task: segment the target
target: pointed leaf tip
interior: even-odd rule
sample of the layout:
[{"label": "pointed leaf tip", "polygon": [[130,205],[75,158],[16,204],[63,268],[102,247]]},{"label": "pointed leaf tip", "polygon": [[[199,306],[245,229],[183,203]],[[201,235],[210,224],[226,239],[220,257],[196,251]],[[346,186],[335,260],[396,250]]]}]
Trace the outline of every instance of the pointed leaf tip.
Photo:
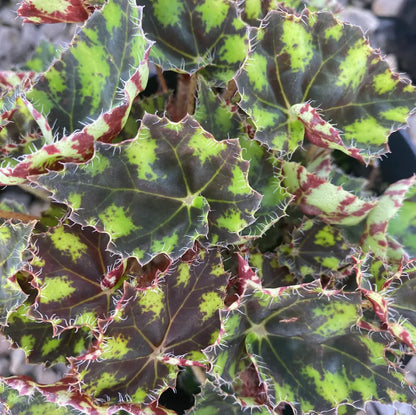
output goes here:
[{"label": "pointed leaf tip", "polygon": [[284,176],[284,183],[290,193],[294,194],[296,202],[305,214],[318,216],[323,221],[330,224],[355,225],[362,221],[376,205],[376,202],[371,202],[363,201],[353,194],[344,190],[341,186],[336,186],[312,173],[309,173],[306,168],[297,163],[291,162],[284,162],[282,169]]}]

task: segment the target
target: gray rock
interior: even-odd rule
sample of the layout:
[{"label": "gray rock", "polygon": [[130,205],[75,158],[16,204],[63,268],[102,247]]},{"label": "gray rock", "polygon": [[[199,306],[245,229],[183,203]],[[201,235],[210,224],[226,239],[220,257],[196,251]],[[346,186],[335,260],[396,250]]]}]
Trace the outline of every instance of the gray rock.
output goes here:
[{"label": "gray rock", "polygon": [[38,382],[41,384],[52,384],[60,380],[62,378],[51,368],[45,368],[44,366],[40,365],[36,365],[34,368],[33,372],[33,376],[36,380]]},{"label": "gray rock", "polygon": [[406,0],[374,0],[372,4],[372,10],[375,15],[382,17],[397,17],[401,12],[404,7]]},{"label": "gray rock", "polygon": [[40,35],[43,39],[55,42],[59,46],[65,46],[71,41],[74,34],[75,29],[75,25],[68,24],[62,23],[55,24],[46,24],[40,26]]},{"label": "gray rock", "polygon": [[392,18],[380,18],[379,21],[379,25],[375,32],[371,36],[372,45],[376,47],[381,49],[385,54],[395,53],[397,50],[396,22],[394,18]]},{"label": "gray rock", "polygon": [[368,10],[364,10],[360,8],[354,7],[347,7],[341,11],[340,15],[341,19],[352,24],[359,26],[365,34],[369,35],[375,32],[379,25],[379,20]]},{"label": "gray rock", "polygon": [[[414,114],[412,114],[408,119],[408,125],[407,130],[412,141],[415,145],[416,147],[416,113]],[[416,367],[414,370],[415,376],[416,378]],[[416,366],[416,360],[414,363],[415,363]]]},{"label": "gray rock", "polygon": [[7,357],[4,357],[0,358],[0,372],[2,376],[10,376],[11,374],[9,370],[10,365],[10,361]]},{"label": "gray rock", "polygon": [[0,43],[2,46],[0,50],[0,70],[10,69],[10,64],[15,62],[16,56],[16,46],[20,39],[20,32],[17,28],[5,26],[0,26]]},{"label": "gray rock", "polygon": [[11,344],[10,343],[3,335],[0,335],[0,355],[9,355],[10,351]]},{"label": "gray rock", "polygon": [[20,349],[14,349],[11,351],[10,358],[10,364],[9,369],[12,374],[17,375],[27,375],[32,371],[33,367],[26,363],[26,357],[24,351]]},{"label": "gray rock", "polygon": [[0,25],[10,27],[21,27],[22,23],[22,20],[18,17],[15,9],[9,8],[1,8],[0,11]]}]

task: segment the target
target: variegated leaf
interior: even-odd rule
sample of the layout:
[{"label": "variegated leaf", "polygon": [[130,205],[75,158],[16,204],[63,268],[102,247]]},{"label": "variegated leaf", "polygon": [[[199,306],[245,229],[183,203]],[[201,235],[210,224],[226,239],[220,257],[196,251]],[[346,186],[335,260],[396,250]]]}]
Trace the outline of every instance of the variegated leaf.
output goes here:
[{"label": "variegated leaf", "polygon": [[71,217],[75,222],[96,226],[100,230],[111,234],[112,248],[126,256],[135,255],[142,264],[150,261],[156,254],[165,253],[176,259],[192,246],[197,238],[208,235],[211,243],[223,245],[238,241],[240,232],[253,221],[253,215],[260,201],[260,195],[251,189],[247,181],[248,162],[241,160],[241,150],[236,139],[217,142],[209,133],[205,132],[190,115],[179,124],[146,113],[136,139],[113,146],[97,143],[96,154],[92,160],[84,165],[67,165],[62,173],[45,175],[38,180],[40,184],[54,193],[54,198],[73,207],[74,211]]},{"label": "variegated leaf", "polygon": [[50,66],[54,59],[59,57],[60,51],[53,42],[49,42],[43,39],[39,43],[34,52],[21,68],[23,70],[32,71],[36,73],[41,73],[47,71],[48,67]]},{"label": "variegated leaf", "polygon": [[276,404],[282,401],[293,403],[300,413],[307,413],[311,411],[326,411],[346,402],[363,405],[365,401],[373,399],[382,399],[388,402],[395,400],[406,402],[414,398],[410,390],[402,387],[403,375],[390,370],[384,356],[384,349],[390,341],[376,335],[371,338],[353,328],[360,317],[361,297],[359,293],[345,293],[342,297],[326,295],[320,289],[308,288],[286,290],[284,295],[269,295],[266,290],[252,293],[245,301],[238,310],[230,312],[224,320],[226,334],[223,338],[227,347],[215,349],[212,372],[220,381],[233,383],[251,361],[258,369],[262,380],[266,383],[272,400]]},{"label": "variegated leaf", "polygon": [[18,10],[18,15],[25,18],[23,23],[33,23],[37,24],[44,23],[81,23],[88,19],[94,8],[91,4],[94,3],[97,5],[105,3],[103,1],[97,0],[93,2],[86,0],[24,0]]},{"label": "variegated leaf", "polygon": [[6,324],[8,313],[23,303],[27,296],[21,290],[17,282],[11,279],[16,272],[23,267],[24,263],[22,256],[23,252],[27,247],[29,238],[35,224],[35,222],[29,223],[13,223],[10,221],[3,221],[0,226],[0,324]]},{"label": "variegated leaf", "polygon": [[97,318],[106,319],[114,309],[113,300],[113,295],[122,284],[120,280],[123,273],[123,266],[119,257],[106,250],[110,239],[107,234],[97,232],[91,227],[82,227],[76,224],[58,225],[45,233],[36,234],[32,238],[32,243],[36,250],[35,256],[31,262],[31,269],[36,276],[33,283],[40,291],[32,308],[33,317],[51,322],[56,333],[60,333],[64,328],[86,326],[92,329],[96,328]]},{"label": "variegated leaf", "polygon": [[[366,262],[362,260],[356,260],[357,265],[355,271],[358,287],[366,299],[372,310],[375,318],[372,317],[370,313],[364,314],[358,325],[362,328],[382,333],[383,334],[388,333],[393,336],[402,344],[406,346],[414,353],[416,353],[416,332],[413,319],[412,310],[412,302],[414,298],[414,292],[413,285],[414,275],[405,278],[389,273],[391,277],[387,279],[380,291],[374,291],[367,276]],[[394,300],[399,300],[398,311],[394,306]],[[401,287],[404,281],[409,283],[403,291]],[[399,362],[395,362],[395,366],[399,367]],[[404,312],[402,315],[401,308]]]},{"label": "variegated leaf", "polygon": [[[281,152],[293,152],[303,141],[306,126],[307,135],[315,137],[315,142],[328,147],[332,139],[338,149],[341,144],[335,130],[329,123],[336,125],[347,153],[366,160],[385,151],[387,138],[393,128],[397,128],[404,124],[407,116],[416,103],[415,88],[391,72],[387,63],[371,48],[358,27],[340,23],[329,12],[313,13],[305,11],[300,15],[272,11],[266,16],[257,32],[257,42],[243,68],[236,77],[236,82],[242,95],[241,107],[251,115],[257,127],[256,137],[271,148]],[[314,108],[320,108],[319,118],[312,115],[317,113],[312,109],[302,116],[298,117],[309,101]],[[324,136],[319,135],[324,128]]]},{"label": "variegated leaf", "polygon": [[[41,113],[46,114],[51,125],[56,125],[55,132],[60,136],[64,133],[69,134],[97,120],[100,115],[119,107],[121,118],[117,123],[122,124],[125,111],[131,104],[126,105],[125,98],[133,99],[138,91],[134,86],[125,84],[132,76],[135,70],[142,62],[149,44],[140,28],[141,12],[130,0],[113,0],[103,7],[102,11],[95,13],[74,39],[70,48],[63,53],[60,59],[55,62],[27,94],[28,98]],[[140,86],[146,85],[146,78],[141,80]],[[107,122],[104,117],[101,122]],[[146,71],[142,74],[147,77]]]},{"label": "variegated leaf", "polygon": [[218,140],[241,137],[243,128],[242,121],[236,111],[221,98],[213,92],[207,81],[202,76],[198,76],[198,96],[194,116],[204,129],[208,131]]},{"label": "variegated leaf", "polygon": [[356,196],[346,191],[339,186],[335,186],[328,181],[308,172],[306,168],[294,162],[283,162],[282,172],[283,174],[283,182],[288,191],[295,196],[295,201],[306,215],[315,215],[328,224],[355,225],[362,221],[376,205],[376,202],[364,201],[360,199]]},{"label": "variegated leaf", "polygon": [[351,246],[345,241],[340,231],[331,225],[310,219],[303,222],[300,228],[294,230],[291,236],[292,240],[289,244],[283,244],[278,247],[279,263],[283,266],[287,266],[292,273],[301,277],[304,277],[308,275],[317,276],[327,273],[332,274],[336,273],[350,264],[349,258],[352,252]]},{"label": "variegated leaf", "polygon": [[207,381],[203,386],[200,394],[196,395],[196,402],[193,408],[185,413],[188,415],[220,415],[224,414],[235,415],[245,415],[248,411],[252,414],[257,415],[270,415],[270,411],[268,407],[264,405],[251,405],[241,400],[237,399],[233,391],[227,392],[220,389],[216,389],[213,383]]},{"label": "variegated leaf", "polygon": [[156,45],[152,48],[151,57],[165,69],[173,69],[190,73],[200,70],[215,83],[223,83],[228,82],[239,68],[246,57],[249,47],[249,40],[246,26],[239,16],[236,3],[226,0],[202,0],[198,1],[190,0],[141,0],[137,3],[145,6],[143,23],[145,32],[149,34],[150,38],[156,41]]},{"label": "variegated leaf", "polygon": [[301,13],[306,6],[309,10],[315,11],[316,10],[333,10],[335,11],[339,9],[339,4],[337,0],[266,0],[268,1],[260,0],[246,0],[243,4],[243,10],[242,15],[243,19],[253,26],[258,26],[269,11],[284,8],[288,8]]},{"label": "variegated leaf", "polygon": [[365,229],[360,244],[366,252],[371,251],[376,255],[382,258],[386,258],[388,250],[387,230],[390,221],[396,214],[402,206],[406,194],[409,190],[416,182],[416,175],[410,178],[401,180],[389,186],[379,199],[377,205],[369,214],[366,220]]},{"label": "variegated leaf", "polygon": [[281,177],[279,173],[280,166],[278,160],[256,141],[245,136],[241,136],[240,141],[242,149],[243,158],[251,163],[248,176],[251,186],[263,196],[259,209],[255,214],[256,221],[251,225],[245,229],[244,234],[250,237],[257,237],[263,234],[281,219],[286,213],[287,205],[292,201],[292,197],[286,190],[282,184]]},{"label": "variegated leaf", "polygon": [[416,352],[416,276],[413,271],[409,276],[403,276],[399,279],[394,280],[386,297],[386,300],[389,305],[389,314],[390,318],[388,322],[391,332],[395,335],[404,343]]},{"label": "variegated leaf", "polygon": [[[125,284],[123,297],[117,305],[118,310],[111,323],[104,321],[102,325],[103,337],[94,347],[92,352],[79,359],[83,390],[97,398],[109,397],[111,402],[117,402],[122,397],[129,397],[133,403],[150,402],[151,393],[160,390],[164,384],[172,385],[179,365],[186,366],[198,365],[203,366],[204,359],[201,351],[216,342],[220,329],[219,311],[223,306],[223,300],[228,274],[224,271],[219,254],[215,249],[209,252],[201,251],[191,263],[177,261],[167,273],[165,282],[159,284],[156,289],[136,291],[129,283]],[[96,362],[97,356],[102,361]]]},{"label": "variegated leaf", "polygon": [[256,273],[261,280],[262,287],[267,288],[289,287],[301,283],[301,280],[298,280],[297,276],[292,273],[291,272],[288,267],[279,262],[279,258],[277,253],[265,253],[251,252],[249,258],[249,263],[256,271]]},{"label": "variegated leaf", "polygon": [[399,241],[402,245],[407,254],[411,257],[416,257],[416,186],[413,186],[409,191],[401,207],[397,212],[395,216],[391,218],[388,224],[387,233]]},{"label": "variegated leaf", "polygon": [[92,16],[77,36],[71,47],[62,54],[26,95],[36,111],[46,117],[50,125],[56,125],[54,132],[61,140],[47,145],[26,157],[16,167],[0,167],[0,184],[16,184],[25,182],[28,175],[41,173],[62,168],[61,162],[82,162],[92,157],[94,140],[107,142],[116,137],[125,124],[134,98],[146,86],[148,75],[148,62],[149,44],[141,29],[141,10],[129,0],[113,0]]},{"label": "variegated leaf", "polygon": [[61,363],[68,364],[67,357],[75,357],[84,353],[89,347],[91,340],[91,333],[88,328],[70,329],[65,331],[58,336],[54,334],[55,331],[50,323],[44,322],[27,317],[29,310],[29,305],[22,305],[14,312],[9,315],[7,322],[7,326],[3,328],[3,333],[11,339],[16,347],[22,349],[25,353],[29,363],[46,363],[49,365],[57,363]]},{"label": "variegated leaf", "polygon": [[31,391],[31,393],[27,395],[20,395],[18,390],[17,390],[7,385],[0,380],[0,413],[7,415],[15,415],[19,414],[32,415],[48,414],[61,415],[77,415],[80,413],[73,408],[66,406],[62,406],[57,403],[49,402],[45,401],[45,397],[38,391]]},{"label": "variegated leaf", "polygon": [[9,168],[18,164],[20,159],[28,154],[32,153],[46,144],[50,144],[53,140],[50,127],[45,119],[33,107],[27,100],[17,97],[13,110],[8,113],[7,122],[0,130],[1,155],[0,156],[3,165],[7,165]]},{"label": "variegated leaf", "polygon": [[[45,385],[37,383],[27,376],[16,376],[2,379],[3,383],[18,392],[22,398],[24,406],[25,398],[30,400],[30,397],[34,396],[38,397],[40,392],[44,399],[44,405],[39,406],[38,410],[34,415],[49,413],[60,415],[65,415],[69,414],[76,415],[82,414],[95,415],[119,415],[125,411],[130,414],[149,415],[174,415],[174,413],[155,404],[145,405],[130,403],[122,403],[115,405],[111,405],[101,402],[95,401],[89,396],[80,392],[76,379],[70,376],[66,377],[52,385]],[[59,406],[58,409],[53,403],[57,402]],[[15,409],[19,410],[19,406]],[[15,398],[15,395],[10,396]],[[55,412],[48,412],[50,410]]]}]

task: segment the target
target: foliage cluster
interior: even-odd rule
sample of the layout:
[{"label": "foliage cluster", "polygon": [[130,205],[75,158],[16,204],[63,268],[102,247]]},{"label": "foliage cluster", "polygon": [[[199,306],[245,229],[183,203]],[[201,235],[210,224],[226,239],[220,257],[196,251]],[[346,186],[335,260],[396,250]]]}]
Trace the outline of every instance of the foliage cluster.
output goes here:
[{"label": "foliage cluster", "polygon": [[[23,349],[30,363],[67,363],[68,374],[56,384],[43,385],[25,376],[1,377],[0,405],[12,414],[54,413],[59,414],[171,414],[165,392],[176,386],[196,395],[192,414],[241,414],[248,408],[255,414],[282,413],[284,406],[300,413],[332,411],[341,415],[352,413],[369,401],[414,403],[414,380],[405,365],[416,351],[416,189],[414,176],[382,187],[370,179],[351,175],[342,167],[354,163],[376,167],[377,159],[386,152],[389,133],[403,126],[416,103],[415,88],[391,70],[378,51],[372,49],[360,29],[336,19],[336,1],[143,0],[25,0],[18,11],[27,24],[69,22],[80,25],[74,38],[66,50],[56,51],[54,45],[43,43],[28,62],[15,70],[0,72],[1,103],[0,122],[1,160],[0,183],[5,186],[27,186],[50,195],[50,207],[37,219],[11,201],[2,201],[0,235],[0,329],[16,347]],[[149,62],[156,68],[156,76],[149,79]],[[188,384],[198,377],[199,388]]]}]

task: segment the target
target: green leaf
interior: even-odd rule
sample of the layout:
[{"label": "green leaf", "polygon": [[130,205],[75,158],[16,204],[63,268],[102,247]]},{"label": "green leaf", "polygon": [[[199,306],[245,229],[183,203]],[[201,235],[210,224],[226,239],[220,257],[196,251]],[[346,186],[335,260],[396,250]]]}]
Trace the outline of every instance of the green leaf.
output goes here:
[{"label": "green leaf", "polygon": [[114,293],[121,285],[120,277],[124,270],[119,257],[106,250],[110,239],[107,234],[97,232],[91,227],[82,227],[76,224],[58,225],[45,233],[36,234],[32,238],[32,243],[36,250],[36,255],[31,263],[31,269],[36,276],[34,282],[39,291],[36,301],[32,308],[32,316],[52,323],[57,334],[68,327],[75,327],[86,326],[92,329],[96,328],[97,318],[106,319],[114,309],[113,300]]},{"label": "green leaf", "polygon": [[401,383],[404,376],[388,369],[384,356],[384,348],[390,341],[375,336],[371,338],[353,328],[360,317],[361,298],[359,293],[346,293],[342,296],[327,296],[321,289],[302,288],[286,291],[284,296],[269,295],[264,292],[255,292],[247,299],[238,310],[231,311],[225,320],[226,348],[217,349],[212,371],[220,381],[233,382],[247,363],[252,362],[256,365],[263,381],[267,383],[269,392],[276,403],[283,401],[296,403],[296,409],[303,414],[312,410],[321,412],[334,408],[341,402],[359,404],[371,399],[385,399],[388,403],[393,400],[406,401],[413,399],[413,394],[407,388],[403,389]]},{"label": "green leaf", "polygon": [[214,82],[228,82],[239,68],[246,57],[249,49],[249,43],[246,24],[239,17],[236,3],[225,0],[202,0],[196,2],[192,0],[140,0],[139,5],[145,5],[143,25],[145,31],[151,39],[156,41],[156,45],[152,48],[151,57],[158,64],[165,69],[174,69],[179,71],[191,73],[203,69],[203,73]]},{"label": "green leaf", "polygon": [[18,415],[22,414],[29,415],[54,414],[55,415],[76,415],[80,413],[68,406],[62,406],[59,404],[45,401],[45,397],[38,391],[34,391],[29,395],[19,395],[19,392],[15,389],[6,385],[0,381],[0,410],[2,414]]},{"label": "green leaf", "polygon": [[352,194],[339,187],[332,184],[328,181],[308,172],[306,168],[297,163],[284,161],[282,169],[283,177],[283,182],[289,192],[295,196],[295,201],[304,213],[310,215],[315,215],[325,222],[330,224],[349,225],[355,225],[362,221],[376,205],[376,202],[364,201]]},{"label": "green leaf", "polygon": [[[228,393],[222,390],[216,389],[213,383],[207,381],[202,388],[201,393],[196,396],[196,401],[194,407],[190,410],[186,412],[186,414],[205,415],[220,415],[224,414],[237,415],[245,415],[248,410],[248,406],[243,403],[245,402],[238,401],[233,393]],[[249,409],[250,413],[261,415],[268,415],[271,413],[266,406],[251,406],[250,404]]]},{"label": "green leaf", "polygon": [[292,273],[301,277],[309,275],[317,276],[324,274],[333,274],[340,270],[351,263],[350,256],[352,252],[351,247],[345,241],[340,231],[333,226],[314,220],[305,220],[301,226],[293,231],[290,243],[278,246],[279,259],[280,265],[286,265]]},{"label": "green leaf", "polygon": [[24,263],[22,255],[27,246],[29,237],[33,229],[35,222],[29,223],[14,223],[7,221],[0,224],[0,324],[5,324],[7,319],[7,314],[25,301],[26,295],[21,291],[18,283],[10,278],[21,268],[23,268]]},{"label": "green leaf", "polygon": [[45,175],[39,179],[39,184],[54,192],[54,198],[72,206],[75,210],[71,217],[76,222],[86,225],[94,225],[99,230],[110,234],[114,250],[126,256],[135,256],[143,263],[149,262],[156,254],[165,253],[176,259],[192,246],[196,239],[209,233],[210,242],[222,245],[238,241],[240,232],[253,221],[253,214],[259,204],[260,196],[249,187],[247,180],[248,163],[240,158],[241,151],[237,140],[217,141],[189,116],[180,123],[174,123],[146,113],[136,139],[113,146],[97,143],[96,156],[84,165],[67,165],[62,173]]},{"label": "green leaf", "polygon": [[67,357],[75,357],[84,353],[89,347],[91,340],[91,333],[89,329],[85,328],[70,329],[66,330],[57,337],[51,324],[27,317],[29,310],[29,306],[23,305],[14,312],[9,315],[7,322],[8,325],[3,328],[3,333],[11,339],[15,345],[24,351],[29,362],[31,363],[47,363],[48,365],[60,363],[68,364]]},{"label": "green leaf", "polygon": [[244,234],[252,237],[262,235],[283,217],[286,213],[286,207],[292,199],[291,196],[282,185],[281,177],[279,174],[279,161],[262,146],[256,141],[243,136],[240,139],[240,143],[243,149],[243,158],[250,162],[250,166],[248,178],[251,186],[258,192],[263,195],[259,209],[255,214],[256,221],[244,230]]},{"label": "green leaf", "polygon": [[[144,58],[148,43],[141,30],[140,23],[140,10],[130,0],[113,0],[104,6],[100,12],[96,12],[89,20],[73,41],[70,48],[63,53],[61,59],[57,60],[27,94],[28,99],[33,102],[38,111],[46,115],[51,125],[56,125],[56,132],[60,135],[64,133],[71,133],[93,122],[104,112],[108,112],[117,107],[126,107],[124,93],[120,95],[119,91],[127,89],[125,84],[133,75],[132,68],[138,67]],[[147,84],[145,79],[142,83]]]},{"label": "green leaf", "polygon": [[215,249],[209,252],[201,251],[192,263],[177,261],[166,275],[166,281],[159,284],[156,289],[136,291],[131,285],[125,282],[124,295],[117,306],[118,310],[112,322],[104,321],[102,326],[104,337],[94,348],[95,357],[99,356],[102,362],[90,361],[90,353],[85,356],[86,367],[80,370],[85,392],[99,398],[107,396],[112,402],[117,401],[122,397],[129,396],[134,404],[150,400],[150,393],[158,390],[165,384],[171,384],[176,377],[177,365],[188,366],[196,365],[203,366],[199,361],[204,360],[201,351],[216,342],[220,330],[219,309],[223,308],[223,300],[228,274],[224,271],[219,254]]},{"label": "green leaf", "polygon": [[48,170],[58,170],[62,168],[61,162],[83,162],[92,157],[94,140],[107,142],[116,137],[126,123],[132,103],[137,94],[145,88],[148,77],[148,62],[149,44],[141,29],[141,10],[129,0],[115,0],[110,2],[99,12],[94,13],[73,42],[73,46],[63,53],[61,59],[57,60],[26,95],[36,111],[46,116],[51,125],[57,125],[55,133],[58,137],[70,133],[56,142],[48,145],[28,156],[14,168],[8,167],[0,168],[0,184],[17,184],[25,182],[29,175],[44,173]]},{"label": "green leaf", "polygon": [[241,137],[242,133],[242,121],[236,111],[232,111],[232,108],[221,98],[213,92],[208,83],[202,76],[198,76],[198,94],[194,116],[204,129],[208,131],[218,140],[223,140],[229,138]]},{"label": "green leaf", "polygon": [[[281,152],[293,152],[303,140],[306,126],[310,136],[311,129],[325,127],[330,136],[330,122],[337,127],[347,152],[356,156],[360,153],[361,157],[366,160],[372,155],[379,154],[385,150],[387,138],[393,128],[403,125],[410,110],[416,105],[415,88],[391,72],[387,63],[380,59],[378,52],[372,50],[358,27],[340,23],[329,13],[313,13],[305,11],[301,16],[273,11],[267,15],[257,33],[256,45],[251,52],[244,66],[235,79],[242,97],[240,105],[253,119],[257,127],[256,137],[271,148]],[[307,102],[320,109],[320,119],[314,127],[315,118],[299,120],[297,116]]]},{"label": "green leaf", "polygon": [[376,255],[382,258],[386,257],[388,251],[387,230],[390,221],[402,206],[406,194],[409,190],[416,182],[416,175],[410,178],[401,180],[389,186],[379,199],[377,205],[369,214],[366,220],[365,229],[361,241],[361,245],[366,252],[371,251]]},{"label": "green leaf", "polygon": [[398,240],[403,246],[408,255],[412,257],[416,257],[416,185],[409,190],[409,191],[401,207],[397,212],[395,216],[390,219],[387,230],[388,234]]}]

